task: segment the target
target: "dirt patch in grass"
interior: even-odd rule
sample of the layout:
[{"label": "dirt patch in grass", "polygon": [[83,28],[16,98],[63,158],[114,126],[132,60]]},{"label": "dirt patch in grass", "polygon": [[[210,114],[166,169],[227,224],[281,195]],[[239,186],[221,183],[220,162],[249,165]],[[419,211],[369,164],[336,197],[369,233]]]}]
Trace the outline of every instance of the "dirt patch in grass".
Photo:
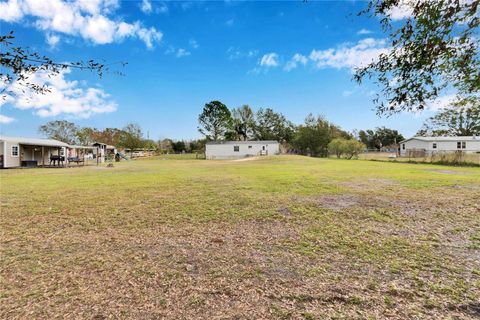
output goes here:
[{"label": "dirt patch in grass", "polygon": [[467,175],[470,173],[466,172],[453,170],[441,169],[428,169],[427,171],[439,173],[443,174],[454,175]]},{"label": "dirt patch in grass", "polygon": [[260,158],[258,157],[244,157],[244,158],[232,160],[234,162],[239,162],[252,161],[257,160]]},{"label": "dirt patch in grass", "polygon": [[282,207],[277,210],[280,214],[289,217],[287,216],[291,216],[292,213],[289,208],[286,207]]},{"label": "dirt patch in grass", "polygon": [[[281,162],[258,161],[239,166],[219,166],[217,162],[199,161],[141,160],[119,164],[118,175],[87,167],[81,170],[56,170],[56,175],[36,169],[30,177],[23,171],[0,171],[2,182],[9,188],[0,188],[0,199],[5,199],[0,214],[0,318],[28,318],[217,319],[471,319],[477,318],[480,298],[480,195],[474,169],[460,179],[453,175],[445,175],[440,179],[461,184],[462,188],[433,185],[424,177],[433,176],[413,165],[376,163],[374,173],[370,162],[339,161],[285,156]],[[392,170],[395,177],[422,184],[422,188],[412,189],[390,180]],[[345,188],[323,188],[319,181],[331,181],[342,180]],[[265,192],[265,178],[273,178],[277,188],[270,192]],[[301,176],[301,180],[302,188],[294,189]]]},{"label": "dirt patch in grass", "polygon": [[360,196],[348,194],[342,194],[338,195],[324,195],[316,197],[312,200],[319,206],[323,208],[336,211],[341,211],[353,207],[357,207],[361,206],[364,202]]},{"label": "dirt patch in grass", "polygon": [[339,185],[348,189],[356,191],[374,191],[382,189],[391,188],[398,186],[398,182],[390,179],[378,178],[366,178],[361,180],[357,179],[348,181],[340,182]]}]

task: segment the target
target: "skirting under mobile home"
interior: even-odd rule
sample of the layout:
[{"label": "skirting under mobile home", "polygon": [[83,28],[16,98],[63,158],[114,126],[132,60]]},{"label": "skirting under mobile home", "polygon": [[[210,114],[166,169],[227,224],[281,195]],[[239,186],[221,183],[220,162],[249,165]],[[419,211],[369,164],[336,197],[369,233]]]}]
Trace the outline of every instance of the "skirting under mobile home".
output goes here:
[{"label": "skirting under mobile home", "polygon": [[455,137],[414,137],[400,142],[400,155],[403,157],[417,157],[430,156],[435,154],[460,152],[465,153],[480,153],[480,137],[472,136],[457,136]]},{"label": "skirting under mobile home", "polygon": [[237,159],[247,157],[279,154],[280,150],[279,143],[276,141],[214,141],[212,142],[208,142],[205,147],[205,151],[206,159],[212,160],[216,159],[220,160],[225,159]]}]

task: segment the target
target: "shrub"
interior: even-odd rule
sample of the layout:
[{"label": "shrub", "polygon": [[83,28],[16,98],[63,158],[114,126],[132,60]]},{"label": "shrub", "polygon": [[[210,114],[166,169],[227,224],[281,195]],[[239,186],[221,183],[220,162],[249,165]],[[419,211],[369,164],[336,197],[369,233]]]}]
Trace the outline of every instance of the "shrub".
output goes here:
[{"label": "shrub", "polygon": [[332,140],[328,145],[328,150],[330,154],[335,154],[339,158],[344,154],[347,159],[351,159],[354,157],[358,157],[358,154],[366,148],[365,144],[362,143],[354,139],[349,139],[349,140],[341,138],[337,138]]}]

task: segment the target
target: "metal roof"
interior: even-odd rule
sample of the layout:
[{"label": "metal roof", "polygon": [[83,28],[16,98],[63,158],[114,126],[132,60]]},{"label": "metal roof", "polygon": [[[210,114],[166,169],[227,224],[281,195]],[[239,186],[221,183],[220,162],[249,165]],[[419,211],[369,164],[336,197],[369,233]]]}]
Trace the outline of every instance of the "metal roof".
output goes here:
[{"label": "metal roof", "polygon": [[69,145],[68,144],[57,140],[51,139],[26,138],[24,137],[14,137],[0,136],[0,141],[4,141],[14,143],[26,145],[40,146],[61,147],[69,147]]},{"label": "metal roof", "polygon": [[76,149],[94,149],[97,148],[93,146],[89,146],[73,145],[69,145],[69,148]]},{"label": "metal roof", "polygon": [[219,144],[232,145],[245,144],[249,145],[256,144],[278,144],[278,142],[273,140],[268,140],[260,141],[262,140],[258,141],[212,141],[205,143],[208,145],[215,145]]},{"label": "metal roof", "polygon": [[428,141],[426,142],[433,141],[480,141],[480,137],[474,136],[443,136],[431,137],[415,136],[413,137],[402,141],[399,143],[403,143],[412,140]]}]

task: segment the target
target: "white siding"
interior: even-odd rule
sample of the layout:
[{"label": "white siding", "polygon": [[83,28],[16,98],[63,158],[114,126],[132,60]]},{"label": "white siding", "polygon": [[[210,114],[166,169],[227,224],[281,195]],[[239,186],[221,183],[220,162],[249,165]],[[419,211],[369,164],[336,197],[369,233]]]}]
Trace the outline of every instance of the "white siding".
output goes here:
[{"label": "white siding", "polygon": [[[19,167],[20,165],[20,146],[18,143],[14,143],[6,141],[3,142],[4,154],[4,168]],[[18,156],[12,156],[12,146],[18,146]]]},{"label": "white siding", "polygon": [[[446,141],[425,141],[413,138],[413,139],[407,141],[402,143],[400,147],[401,156],[405,156],[409,150],[425,150],[426,154],[431,154],[437,152],[449,152],[462,151],[468,153],[473,153],[480,152],[480,140],[462,140],[462,139]],[[457,148],[457,142],[465,142],[465,148]],[[434,144],[436,144],[436,148],[432,148]],[[405,148],[402,146],[405,145]]]},{"label": "white siding", "polygon": [[414,139],[412,139],[401,144],[400,148],[400,152],[401,156],[405,156],[409,150],[420,150],[424,149],[426,150],[428,142],[423,141]]},{"label": "white siding", "polygon": [[[267,155],[274,155],[279,153],[279,143],[270,143],[260,144],[257,142],[250,144],[246,144],[242,142],[238,144],[231,143],[221,144],[207,144],[205,148],[206,159],[234,159],[252,156]],[[238,147],[238,151],[235,151],[235,147]]]}]

